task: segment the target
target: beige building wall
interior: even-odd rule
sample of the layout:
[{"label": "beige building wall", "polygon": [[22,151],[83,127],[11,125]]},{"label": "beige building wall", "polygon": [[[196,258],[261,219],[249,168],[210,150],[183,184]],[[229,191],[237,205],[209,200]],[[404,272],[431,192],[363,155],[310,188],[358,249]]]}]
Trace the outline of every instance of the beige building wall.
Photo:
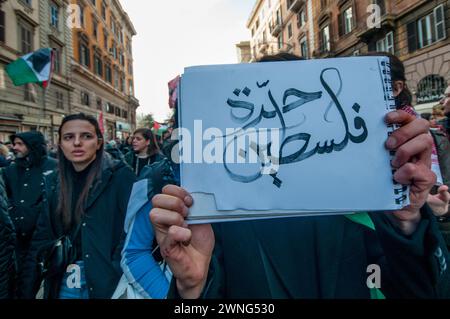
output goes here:
[{"label": "beige building wall", "polygon": [[[50,140],[52,122],[50,117],[44,112],[44,106],[43,96],[44,90],[36,85],[32,85],[15,87],[4,70],[7,65],[21,56],[32,51],[40,48],[40,28],[42,23],[40,20],[40,2],[37,0],[10,0],[0,2],[0,14],[2,18],[3,25],[0,43],[0,140],[4,141],[8,140],[10,134],[23,131],[36,130],[41,130]],[[27,31],[22,32],[22,28]],[[24,38],[21,37],[25,34]]]},{"label": "beige building wall", "polygon": [[301,56],[308,57],[312,56],[315,40],[314,27],[312,15],[313,4],[314,0],[278,0],[274,1],[264,0],[258,0],[255,5],[247,23],[247,28],[252,32],[251,47],[253,61],[265,54],[275,54],[279,52],[289,52]]},{"label": "beige building wall", "polygon": [[238,59],[238,63],[246,63],[250,62],[252,57],[251,52],[251,50],[250,41],[241,41],[240,43],[236,44],[237,55]]},{"label": "beige building wall", "polygon": [[84,112],[99,117],[103,111],[105,134],[107,141],[116,137],[126,138],[136,129],[136,110],[140,103],[134,96],[133,58],[132,51],[132,37],[137,34],[132,23],[118,0],[96,0],[95,6],[92,1],[82,0],[71,0],[72,4],[79,5],[84,17],[84,22],[77,28],[73,28],[73,48],[72,71],[73,83],[75,88],[71,103],[73,107],[72,112]]}]

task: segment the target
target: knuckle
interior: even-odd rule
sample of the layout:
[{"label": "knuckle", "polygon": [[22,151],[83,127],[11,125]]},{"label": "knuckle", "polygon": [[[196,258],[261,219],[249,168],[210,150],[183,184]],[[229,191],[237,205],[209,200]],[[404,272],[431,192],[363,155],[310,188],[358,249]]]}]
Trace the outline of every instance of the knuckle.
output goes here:
[{"label": "knuckle", "polygon": [[415,125],[422,127],[427,133],[430,127],[430,123],[426,120],[422,118],[418,118],[416,121]]}]

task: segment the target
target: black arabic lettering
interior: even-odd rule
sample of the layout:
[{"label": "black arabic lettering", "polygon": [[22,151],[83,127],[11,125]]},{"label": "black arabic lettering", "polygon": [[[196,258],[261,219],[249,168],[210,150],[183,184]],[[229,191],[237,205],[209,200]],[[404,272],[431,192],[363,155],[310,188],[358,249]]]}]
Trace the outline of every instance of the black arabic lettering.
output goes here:
[{"label": "black arabic lettering", "polygon": [[[348,144],[349,140],[356,144],[363,143],[368,138],[368,130],[364,119],[358,116],[354,120],[353,125],[355,129],[362,132],[356,136],[350,132],[348,120],[338,97],[342,93],[343,83],[339,70],[335,68],[327,68],[322,71],[320,78],[321,84],[332,100],[324,115],[324,119],[328,122],[327,116],[331,106],[335,106],[339,114],[345,128],[345,135],[342,141],[338,144],[334,140],[317,143],[313,149],[309,150],[311,135],[307,133],[299,133],[286,137],[287,129],[299,126],[307,119],[305,115],[302,122],[287,128],[284,115],[302,106],[318,99],[322,98],[323,91],[308,93],[294,88],[290,88],[285,91],[283,97],[283,106],[281,109],[269,88],[268,93],[268,97],[275,111],[266,111],[265,106],[262,105],[260,113],[257,117],[242,127],[236,134],[233,140],[226,145],[223,156],[225,169],[232,180],[244,183],[250,183],[260,179],[263,175],[261,169],[270,164],[266,160],[272,158],[271,149],[272,143],[265,145],[257,145],[253,143],[250,148],[261,162],[259,171],[253,174],[245,175],[233,172],[226,160],[230,146],[234,146],[237,138],[245,134],[245,129],[254,128],[261,123],[263,119],[272,119],[278,117],[280,124],[281,137],[282,141],[277,160],[279,166],[301,162],[317,154],[329,154],[334,151],[339,152],[345,149]],[[227,104],[232,108],[231,116],[234,121],[240,124],[244,123],[251,119],[255,111],[255,105],[249,102],[239,101],[228,99]],[[339,78],[339,89],[335,93],[324,78],[325,73],[329,71],[335,71]],[[286,155],[285,150],[289,144],[303,142],[301,148],[292,154]],[[277,172],[269,175],[274,179],[274,185],[281,188],[282,182],[277,176]],[[248,114],[241,116],[236,116],[232,110],[243,109],[248,111]],[[257,81],[257,88],[266,88],[270,82],[269,80],[261,84]],[[352,109],[357,113],[359,113],[361,106],[355,102]],[[296,101],[286,104],[289,97],[297,97]],[[250,89],[246,88],[245,91],[247,98],[250,94]],[[249,153],[242,151],[240,155],[249,156]],[[236,89],[234,92],[239,97],[240,90]]]}]

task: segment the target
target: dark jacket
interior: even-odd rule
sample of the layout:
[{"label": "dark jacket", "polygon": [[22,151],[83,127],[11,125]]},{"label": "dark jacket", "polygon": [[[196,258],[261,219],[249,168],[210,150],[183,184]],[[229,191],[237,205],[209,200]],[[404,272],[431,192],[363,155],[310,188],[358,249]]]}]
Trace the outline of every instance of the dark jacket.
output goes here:
[{"label": "dark jacket", "polygon": [[448,138],[450,139],[450,116],[447,115],[449,114],[446,114],[447,116],[443,119],[439,121],[438,120],[438,124],[442,126],[444,129],[446,133]]},{"label": "dark jacket", "polygon": [[[440,130],[431,130],[432,135],[437,149],[438,155],[439,164],[444,184],[450,188],[450,142],[447,137],[445,133]],[[445,218],[439,218],[439,227],[445,240],[448,247],[450,247],[450,209]]]},{"label": "dark jacket", "polygon": [[[94,181],[85,206],[85,214],[81,222],[81,246],[87,284],[90,299],[109,299],[115,290],[122,273],[120,263],[124,237],[124,222],[129,198],[133,184],[135,180],[135,176],[123,162],[110,160],[109,156],[105,156],[101,177]],[[36,294],[42,279],[38,271],[38,262],[45,251],[56,239],[65,234],[60,221],[55,215],[58,200],[57,191],[59,184],[54,175],[46,181],[50,184],[51,192],[48,208],[40,217],[37,229],[32,241],[32,245],[26,262],[24,274],[25,298],[32,299]],[[60,280],[47,280],[45,284],[44,298],[53,299],[59,297]],[[51,183],[52,179],[57,181]]]},{"label": "dark jacket", "polygon": [[9,299],[13,297],[13,281],[15,274],[15,234],[13,225],[9,217],[7,209],[7,200],[4,188],[3,182],[0,175],[0,299]]},{"label": "dark jacket", "polygon": [[[377,231],[356,223],[342,216],[285,219],[218,224],[214,226],[216,244],[203,297],[208,298],[253,299],[282,299],[286,298],[303,299],[335,299],[352,298],[371,299],[370,291],[367,285],[367,278],[373,273],[368,271],[368,266],[377,264],[381,267],[381,290],[387,298],[434,298],[440,294],[448,297],[449,270],[444,271],[448,262],[448,253],[430,211],[424,209],[423,218],[416,232],[410,237],[406,237],[395,230],[386,216],[379,213],[370,214]],[[176,296],[173,282],[171,292]]]},{"label": "dark jacket", "polygon": [[20,138],[25,144],[30,152],[25,158],[18,159],[10,166],[3,170],[3,175],[8,199],[9,213],[11,219],[15,227],[17,236],[17,252],[19,272],[18,279],[22,278],[21,273],[21,269],[29,248],[39,215],[42,211],[43,191],[43,176],[47,175],[56,169],[57,163],[54,159],[47,158],[45,140],[43,136],[40,132],[27,132],[18,134],[12,136],[11,139]]},{"label": "dark jacket", "polygon": [[[131,151],[125,155],[125,161],[132,169],[135,174],[140,176],[140,172],[142,172],[143,167],[137,167],[137,162],[138,164],[137,158],[138,158],[134,151]],[[159,152],[151,156],[150,157],[147,165],[149,165],[162,161],[166,157],[160,152]]]}]

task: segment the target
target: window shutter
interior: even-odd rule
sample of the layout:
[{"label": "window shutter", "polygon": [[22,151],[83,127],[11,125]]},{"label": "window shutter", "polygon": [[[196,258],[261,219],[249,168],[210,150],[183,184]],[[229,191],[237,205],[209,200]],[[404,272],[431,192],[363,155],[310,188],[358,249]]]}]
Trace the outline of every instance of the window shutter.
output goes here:
[{"label": "window shutter", "polygon": [[344,20],[343,22],[344,18],[344,16],[342,13],[338,15],[338,28],[339,36],[345,35],[344,34],[344,24],[343,26]]},{"label": "window shutter", "polygon": [[446,37],[445,22],[445,16],[444,7],[445,6],[441,5],[434,9],[435,27],[436,40],[441,40],[445,38]]},{"label": "window shutter", "polygon": [[416,21],[413,21],[407,25],[408,45],[409,51],[410,53],[416,51],[417,49],[417,36]]},{"label": "window shutter", "polygon": [[4,11],[0,11],[0,42],[5,42],[5,13]]}]

